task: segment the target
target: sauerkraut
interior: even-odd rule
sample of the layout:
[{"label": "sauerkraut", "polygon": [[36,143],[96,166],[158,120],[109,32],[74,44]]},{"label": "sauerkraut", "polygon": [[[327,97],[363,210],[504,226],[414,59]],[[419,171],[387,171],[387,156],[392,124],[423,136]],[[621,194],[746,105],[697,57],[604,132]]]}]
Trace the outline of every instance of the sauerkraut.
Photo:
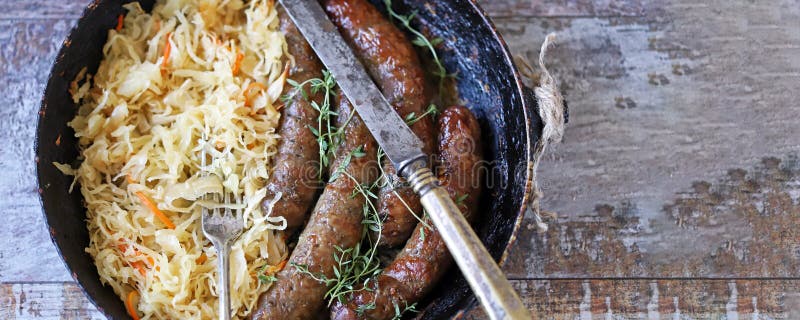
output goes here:
[{"label": "sauerkraut", "polygon": [[[260,281],[278,270],[288,254],[281,230],[285,228],[285,221],[261,211],[259,204],[265,195],[264,186],[270,177],[270,162],[276,151],[280,99],[288,71],[285,37],[280,31],[273,0],[164,0],[157,2],[149,14],[134,2],[123,6],[128,10],[115,29],[110,30],[103,50],[104,58],[94,76],[81,71],[70,90],[80,110],[70,124],[79,139],[82,161],[77,169],[59,165],[64,173],[73,174],[85,201],[90,244],[86,251],[93,257],[102,281],[111,287],[125,301],[129,296],[138,297],[132,306],[142,319],[209,319],[217,317],[217,253],[201,232],[201,206],[213,206],[210,202],[197,201],[203,194],[227,192],[243,196],[245,230],[231,248],[231,299],[234,318],[244,318],[254,308],[258,295],[268,289],[269,281]],[[211,163],[201,167],[200,153],[205,147]]]}]

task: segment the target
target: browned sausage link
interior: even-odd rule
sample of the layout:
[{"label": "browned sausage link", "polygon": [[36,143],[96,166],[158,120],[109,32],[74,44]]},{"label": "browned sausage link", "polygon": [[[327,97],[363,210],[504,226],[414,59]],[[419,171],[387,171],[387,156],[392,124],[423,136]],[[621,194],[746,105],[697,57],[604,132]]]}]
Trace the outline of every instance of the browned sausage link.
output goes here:
[{"label": "browned sausage link", "polygon": [[355,149],[362,148],[366,155],[359,157],[350,157],[350,162],[344,170],[348,175],[342,174],[327,184],[315,207],[308,223],[302,233],[285,269],[277,274],[277,280],[268,291],[259,298],[257,309],[251,317],[253,319],[307,319],[316,318],[325,302],[324,295],[328,288],[325,284],[314,279],[308,273],[302,272],[293,265],[305,265],[313,275],[323,275],[329,279],[335,278],[333,273],[335,247],[348,248],[353,247],[361,240],[364,198],[360,196],[353,196],[356,185],[370,183],[377,178],[377,167],[376,160],[377,144],[358,115],[349,116],[354,111],[348,100],[341,98],[339,102],[337,126],[346,125],[344,133],[345,138],[335,150],[336,158],[330,167],[332,174]]},{"label": "browned sausage link", "polygon": [[[365,0],[323,0],[326,11],[343,36],[353,48],[357,58],[362,61],[388,100],[403,118],[413,113],[418,117],[423,113],[428,101],[423,70],[418,56],[411,43],[402,32],[379,12],[375,7]],[[394,182],[395,187],[388,185],[379,191],[378,213],[384,220],[380,244],[391,247],[403,244],[408,238],[417,222],[412,211],[421,217],[422,208],[418,197],[395,172],[395,169],[387,159],[382,164],[389,180]],[[432,154],[434,146],[434,133],[432,117],[425,117],[414,123],[411,128],[424,143],[423,151],[427,154]]]},{"label": "browned sausage link", "polygon": [[[376,280],[370,282],[371,290],[361,290],[356,293],[344,304],[335,302],[331,310],[331,319],[391,319],[395,314],[395,304],[400,310],[418,301],[433,288],[453,261],[439,233],[419,223],[405,246],[395,259]],[[439,152],[442,163],[438,173],[440,181],[454,199],[460,199],[459,208],[468,220],[474,220],[476,208],[482,188],[480,167],[482,158],[479,127],[477,121],[467,108],[461,107],[450,107],[443,112],[438,123],[439,131]],[[375,307],[369,310],[373,302]],[[432,223],[426,219],[427,224]]]},{"label": "browned sausage link", "polygon": [[[267,195],[261,206],[267,211],[278,193],[283,194],[273,205],[272,215],[285,217],[287,224],[287,228],[292,229],[302,225],[317,193],[320,183],[318,170],[319,162],[319,150],[316,138],[308,126],[316,127],[318,112],[311,107],[310,101],[322,101],[322,93],[311,94],[308,85],[303,89],[310,94],[307,100],[292,87],[287,85],[284,94],[294,94],[293,98],[286,105],[280,121],[278,132],[281,138],[274,162],[274,171],[266,187]],[[322,78],[322,65],[309,45],[299,32],[282,7],[278,7],[281,30],[285,34],[289,52],[294,58],[295,62],[290,71],[289,78],[301,83],[312,78]]]}]

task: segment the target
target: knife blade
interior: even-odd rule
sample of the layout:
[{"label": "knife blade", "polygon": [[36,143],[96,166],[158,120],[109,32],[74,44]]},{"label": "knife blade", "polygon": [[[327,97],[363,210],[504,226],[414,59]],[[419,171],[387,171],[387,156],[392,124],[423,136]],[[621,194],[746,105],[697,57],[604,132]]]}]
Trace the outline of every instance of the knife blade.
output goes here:
[{"label": "knife blade", "polygon": [[408,163],[425,158],[422,148],[422,142],[411,130],[382,94],[380,90],[366,71],[363,65],[355,56],[352,50],[345,42],[316,0],[280,1],[291,18],[317,54],[319,58],[332,74],[341,90],[348,98],[386,155],[400,172]]},{"label": "knife blade", "polygon": [[420,200],[460,269],[491,319],[532,319],[531,315],[522,303],[519,297],[447,192],[441,186],[427,165],[427,157],[422,151],[422,143],[393,109],[333,24],[329,19],[317,0],[280,0],[292,20],[333,76],[341,90],[353,105],[359,115],[400,174],[407,179],[413,188],[420,196]]}]

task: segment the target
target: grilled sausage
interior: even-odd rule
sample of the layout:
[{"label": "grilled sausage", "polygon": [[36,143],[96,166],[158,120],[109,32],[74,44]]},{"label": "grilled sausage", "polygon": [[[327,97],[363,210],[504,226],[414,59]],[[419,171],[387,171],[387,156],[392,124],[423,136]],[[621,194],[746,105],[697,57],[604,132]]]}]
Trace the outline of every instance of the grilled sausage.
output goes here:
[{"label": "grilled sausage", "polygon": [[[318,112],[312,108],[310,101],[321,101],[323,93],[311,94],[308,84],[304,89],[309,94],[308,99],[304,99],[302,94],[293,91],[296,89],[288,85],[283,94],[294,94],[293,98],[287,103],[279,124],[278,134],[281,138],[275,159],[273,174],[266,187],[267,195],[262,203],[265,213],[272,205],[272,215],[285,217],[287,224],[287,229],[293,229],[302,225],[320,186],[320,175],[317,169],[320,160],[317,139],[308,127],[316,127]],[[289,78],[301,83],[307,80],[322,77],[322,65],[310,46],[297,29],[282,7],[278,7],[281,31],[285,34],[289,52],[294,58],[294,64],[290,70]],[[282,196],[275,200],[278,193]]]},{"label": "grilled sausage", "polygon": [[[331,319],[339,320],[348,319],[391,319],[395,314],[395,305],[402,311],[404,307],[419,301],[437,282],[452,263],[452,259],[444,242],[438,232],[427,228],[424,224],[418,224],[411,237],[392,263],[384,269],[381,275],[369,282],[370,290],[362,290],[355,293],[344,303],[335,302],[331,310]],[[438,174],[440,181],[453,199],[458,199],[459,208],[468,220],[473,220],[481,191],[481,182],[480,167],[482,156],[480,141],[480,131],[477,121],[467,108],[461,107],[450,107],[443,112],[438,121],[439,135],[439,151],[441,163]],[[433,224],[426,219],[428,226]]]},{"label": "grilled sausage", "polygon": [[[337,126],[346,125],[344,133],[345,138],[335,151],[336,157],[331,166],[332,176],[335,170],[344,164],[347,175],[339,174],[337,178],[327,184],[315,207],[307,225],[301,234],[297,245],[291,255],[288,266],[276,275],[277,280],[270,289],[259,297],[256,311],[251,315],[251,319],[315,319],[325,303],[324,296],[328,288],[325,283],[315,280],[310,274],[301,271],[294,265],[305,265],[313,275],[323,275],[329,279],[334,278],[334,271],[336,247],[347,248],[353,247],[361,240],[363,215],[362,209],[366,201],[362,195],[353,196],[353,191],[358,184],[370,183],[377,178],[377,165],[376,160],[377,144],[360,118],[356,114],[345,124],[350,115],[354,110],[347,99],[339,98]],[[349,156],[357,148],[363,148],[363,156]]]},{"label": "grilled sausage", "polygon": [[[354,50],[357,59],[361,60],[387,99],[404,119],[413,113],[416,118],[423,114],[428,102],[424,74],[419,58],[411,43],[403,33],[366,0],[323,0],[324,8],[345,39]],[[388,180],[394,182],[381,188],[377,208],[380,216],[384,219],[380,245],[392,247],[401,245],[407,240],[417,221],[413,214],[422,215],[422,208],[418,197],[402,178],[397,175],[395,169],[388,159],[384,159],[383,166]],[[434,146],[434,135],[432,117],[423,117],[410,126],[412,130],[423,142],[423,151],[427,154],[432,154]]]}]

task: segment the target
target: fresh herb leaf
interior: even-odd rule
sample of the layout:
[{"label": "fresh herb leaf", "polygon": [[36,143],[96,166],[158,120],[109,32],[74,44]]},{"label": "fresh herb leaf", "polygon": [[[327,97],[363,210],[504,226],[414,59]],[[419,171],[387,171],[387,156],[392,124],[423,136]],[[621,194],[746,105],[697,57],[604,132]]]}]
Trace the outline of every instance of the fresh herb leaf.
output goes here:
[{"label": "fresh herb leaf", "polygon": [[[323,274],[309,272],[306,265],[291,264],[301,273],[307,274],[314,279],[326,284],[330,288],[326,293],[325,297],[329,300],[329,304],[335,301],[344,302],[345,298],[355,292],[363,290],[371,290],[369,285],[374,276],[381,272],[379,260],[377,256],[377,245],[380,240],[380,231],[382,227],[382,221],[372,200],[378,196],[372,190],[376,188],[378,181],[361,185],[346,169],[353,157],[364,157],[366,153],[362,146],[348,152],[341,161],[330,178],[347,178],[353,181],[355,187],[350,197],[354,198],[360,196],[364,202],[362,206],[363,214],[362,223],[363,227],[361,237],[365,241],[361,241],[353,247],[347,248],[335,247],[334,258],[335,264],[332,277],[327,277]],[[377,239],[372,239],[368,235],[370,230],[378,232]]]},{"label": "fresh herb leaf", "polygon": [[322,104],[317,101],[310,101],[312,108],[319,112],[317,119],[317,128],[308,127],[314,134],[317,138],[319,149],[320,162],[318,170],[320,178],[330,162],[329,154],[332,153],[331,147],[338,146],[339,138],[344,133],[343,128],[335,128],[332,122],[332,117],[337,114],[331,110],[331,105],[332,99],[336,85],[335,80],[330,72],[323,70],[323,79],[315,78],[309,79],[301,83],[291,79],[286,79],[287,83],[295,88],[290,93],[282,96],[281,99],[284,105],[288,105],[295,96],[300,95],[304,100],[309,101],[309,96],[304,88],[309,85],[311,94],[324,93]]},{"label": "fresh herb leaf", "polygon": [[417,37],[411,42],[415,45],[422,47],[426,47],[428,43],[431,43],[428,40],[423,37]]},{"label": "fresh herb leaf", "polygon": [[277,281],[277,278],[273,275],[265,275],[262,274],[258,275],[258,278],[261,282],[262,283],[268,284]]},{"label": "fresh herb leaf", "polygon": [[398,320],[402,319],[402,315],[406,313],[407,312],[417,313],[416,307],[416,303],[410,305],[406,304],[405,308],[401,311],[397,303],[393,303],[394,307],[395,314],[392,320]]},{"label": "fresh herb leaf", "polygon": [[366,154],[364,150],[363,146],[360,146],[358,147],[352,151],[352,155],[357,158],[360,158],[365,156]]},{"label": "fresh herb leaf", "polygon": [[434,104],[430,104],[424,113],[420,115],[417,118],[416,113],[413,112],[407,115],[405,119],[406,124],[410,126],[414,124],[425,117],[431,115],[431,116],[436,115],[439,113],[438,107]]},{"label": "fresh herb leaf", "polygon": [[417,46],[426,48],[431,55],[436,68],[432,72],[439,80],[439,88],[441,93],[443,91],[444,83],[446,78],[455,76],[455,74],[449,74],[439,58],[435,47],[443,42],[443,39],[439,38],[428,39],[424,34],[412,26],[411,22],[416,15],[416,11],[405,16],[398,13],[392,8],[392,0],[383,0],[389,14],[393,18],[398,20],[402,26],[410,32],[414,37],[412,43]]},{"label": "fresh herb leaf", "polygon": [[456,196],[455,203],[458,205],[462,205],[467,198],[468,198],[468,194],[464,194],[457,197]]},{"label": "fresh herb leaf", "polygon": [[315,135],[313,136],[319,137],[320,135],[320,134],[317,128],[315,128],[311,126],[307,126],[310,131]]},{"label": "fresh herb leaf", "polygon": [[356,312],[359,316],[363,316],[365,311],[370,310],[372,310],[376,308],[376,304],[375,301],[373,301],[368,304],[360,305],[356,308]]}]

